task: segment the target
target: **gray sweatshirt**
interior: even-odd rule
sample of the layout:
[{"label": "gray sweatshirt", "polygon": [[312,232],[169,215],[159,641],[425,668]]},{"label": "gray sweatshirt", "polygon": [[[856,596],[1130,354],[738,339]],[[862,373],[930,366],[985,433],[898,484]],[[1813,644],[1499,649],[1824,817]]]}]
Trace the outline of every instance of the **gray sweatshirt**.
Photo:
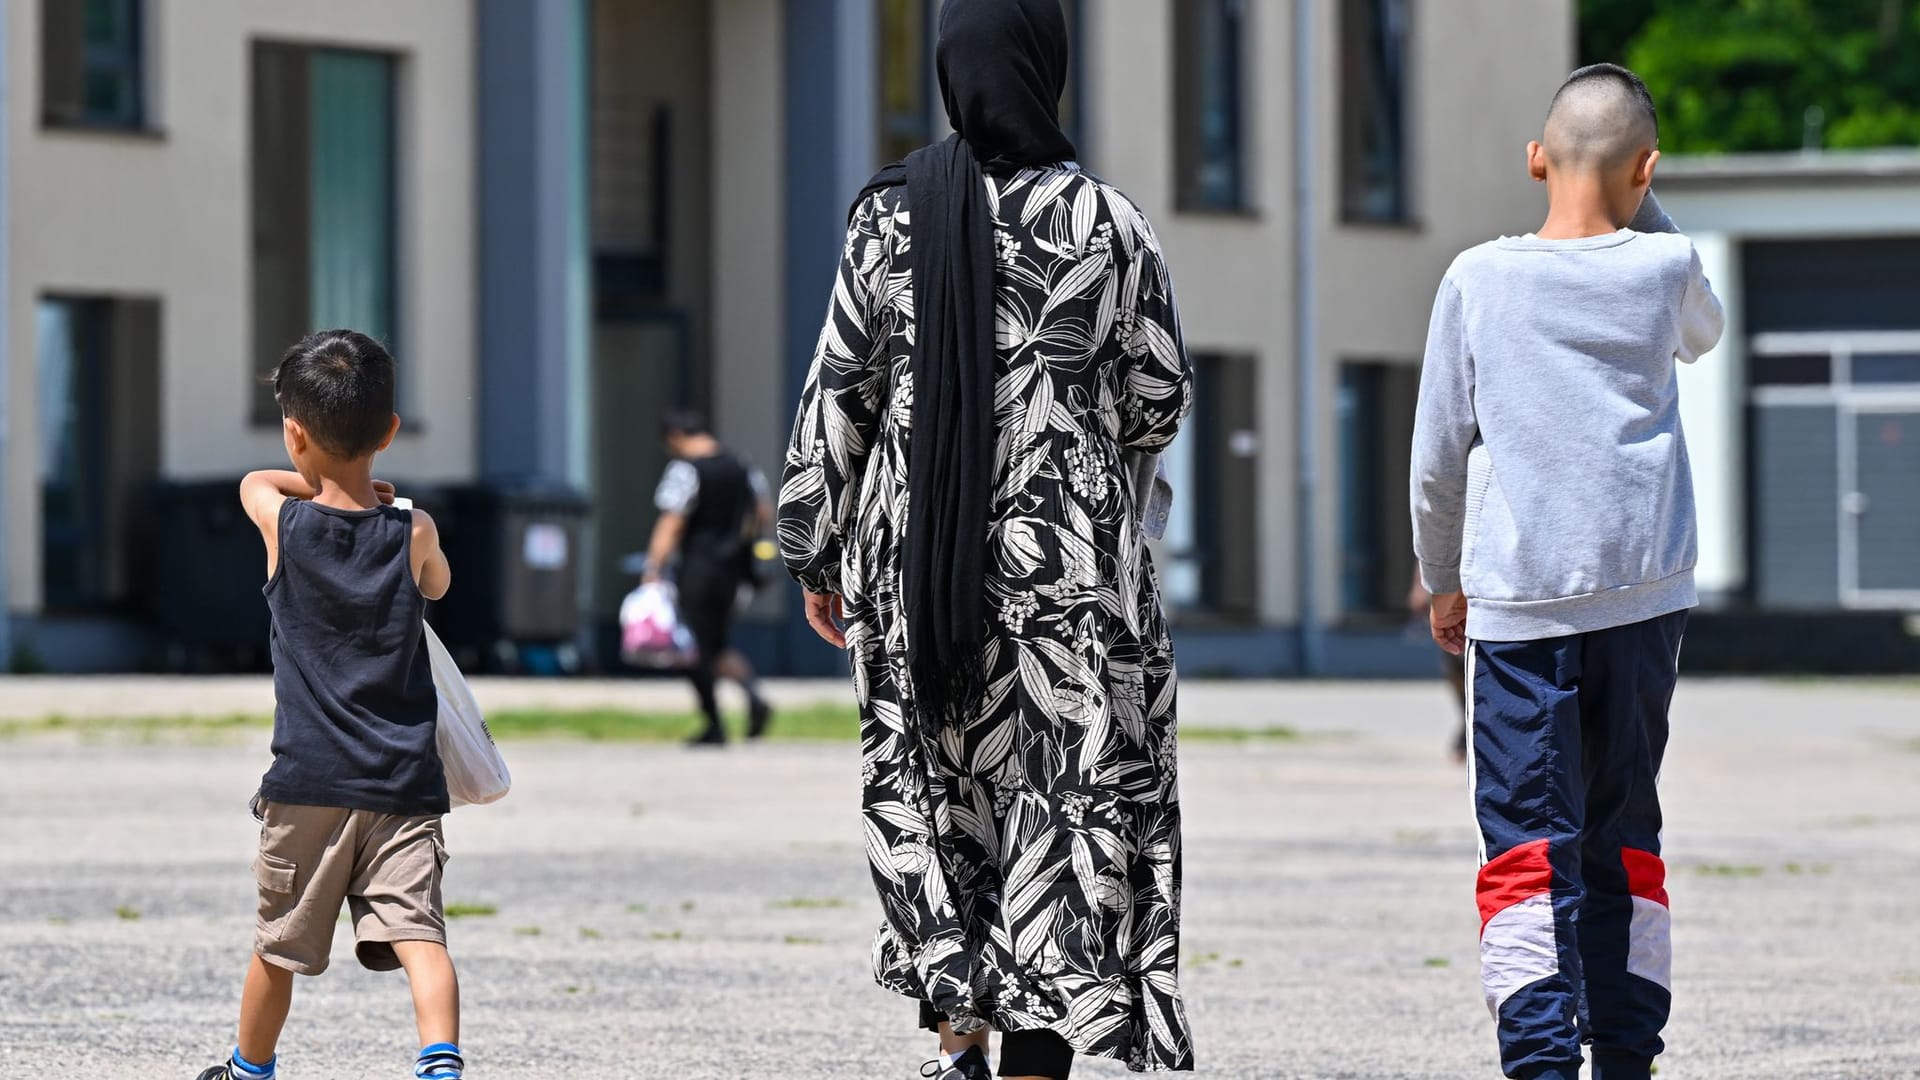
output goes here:
[{"label": "gray sweatshirt", "polygon": [[1718,343],[1725,319],[1690,240],[1677,233],[1651,194],[1631,228],[1571,241],[1508,236],[1472,248],[1456,258],[1439,288],[1429,330],[1412,446],[1411,503],[1415,549],[1425,584],[1435,594],[1464,590],[1469,602],[1467,635],[1486,641],[1536,640],[1630,624],[1697,604],[1693,575],[1697,545],[1692,481],[1679,412],[1675,360],[1691,362]]}]

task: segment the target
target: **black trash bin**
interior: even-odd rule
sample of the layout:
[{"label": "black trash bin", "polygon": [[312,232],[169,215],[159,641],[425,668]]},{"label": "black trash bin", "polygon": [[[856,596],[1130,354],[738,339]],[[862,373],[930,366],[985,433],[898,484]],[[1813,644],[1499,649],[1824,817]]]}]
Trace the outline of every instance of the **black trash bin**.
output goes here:
[{"label": "black trash bin", "polygon": [[565,671],[579,666],[575,645],[583,625],[580,598],[584,531],[590,504],[581,494],[565,488],[473,485],[449,488],[415,502],[434,516],[452,570],[453,584],[446,598],[434,605],[429,618],[442,640],[465,665],[482,665],[495,670],[545,669],[550,663]]},{"label": "black trash bin", "polygon": [[241,671],[261,669],[268,663],[269,617],[262,591],[265,581],[265,550],[259,532],[239,504],[236,480],[160,484],[151,492],[149,563],[145,573],[150,612],[162,634],[165,666],[174,671],[195,670]]}]

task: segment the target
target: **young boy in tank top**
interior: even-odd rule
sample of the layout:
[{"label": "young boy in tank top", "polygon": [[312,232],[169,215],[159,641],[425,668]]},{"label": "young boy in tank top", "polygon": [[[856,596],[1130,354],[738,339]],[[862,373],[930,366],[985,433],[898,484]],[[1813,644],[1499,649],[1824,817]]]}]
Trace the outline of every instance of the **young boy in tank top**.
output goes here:
[{"label": "young boy in tank top", "polygon": [[240,483],[240,500],[265,541],[276,702],[272,762],[255,799],[262,830],[254,870],[259,896],[254,952],[245,980],[236,1045],[226,1061],[201,1073],[198,1080],[273,1080],[276,1045],[290,1007],[294,973],[317,975],[326,969],[342,904],[350,911],[359,962],[373,971],[407,971],[421,1044],[415,1077],[460,1078],[457,977],[446,947],[441,881],[445,852],[440,821],[450,802],[436,743],[437,698],[422,637],[424,603],[445,595],[451,575],[431,517],[393,506],[393,488],[372,478],[373,457],[389,446],[400,423],[394,411],[394,360],[380,344],[357,331],[329,330],[312,333],[285,353],[272,379],[293,471],[254,471]]}]

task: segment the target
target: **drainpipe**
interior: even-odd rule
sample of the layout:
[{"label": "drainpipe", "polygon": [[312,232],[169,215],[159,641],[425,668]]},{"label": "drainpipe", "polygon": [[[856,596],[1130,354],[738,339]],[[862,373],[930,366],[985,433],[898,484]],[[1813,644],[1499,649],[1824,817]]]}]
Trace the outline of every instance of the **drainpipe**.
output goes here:
[{"label": "drainpipe", "polygon": [[1296,241],[1295,292],[1297,401],[1296,576],[1298,595],[1298,672],[1306,677],[1320,674],[1325,664],[1317,601],[1317,578],[1319,393],[1317,291],[1315,286],[1317,217],[1313,179],[1316,160],[1314,0],[1295,0],[1293,33],[1295,217]]},{"label": "drainpipe", "polygon": [[10,369],[8,361],[9,336],[6,329],[10,293],[7,287],[7,267],[9,204],[7,137],[6,119],[10,105],[5,65],[7,52],[5,31],[6,19],[0,17],[0,674],[11,669],[13,653],[9,580],[8,536],[11,525],[7,493],[7,472],[13,457],[9,449]]}]

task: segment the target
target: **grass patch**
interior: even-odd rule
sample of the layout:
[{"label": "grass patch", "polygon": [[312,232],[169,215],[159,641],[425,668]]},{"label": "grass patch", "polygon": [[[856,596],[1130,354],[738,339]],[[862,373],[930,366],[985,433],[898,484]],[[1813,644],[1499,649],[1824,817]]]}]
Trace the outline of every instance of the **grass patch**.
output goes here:
[{"label": "grass patch", "polygon": [[658,941],[679,941],[683,939],[684,935],[683,931],[677,929],[670,931],[655,931],[649,935],[651,940]]},{"label": "grass patch", "polygon": [[445,905],[444,915],[448,918],[477,917],[493,916],[498,914],[498,906],[491,904],[467,903],[450,903]]},{"label": "grass patch", "polygon": [[822,938],[788,934],[783,939],[785,944],[791,946],[811,946],[824,945],[826,941]]},{"label": "grass patch", "polygon": [[58,926],[65,926],[70,925],[70,921],[67,917],[61,916],[54,916],[47,919],[48,924]]},{"label": "grass patch", "polygon": [[[695,712],[652,712],[618,709],[546,710],[509,709],[488,713],[487,721],[496,739],[576,739],[593,742],[676,743],[695,733],[704,723]],[[72,717],[56,714],[32,719],[0,719],[0,740],[35,735],[73,734],[83,740],[146,743],[162,741],[221,742],[272,727],[270,714],[172,715],[121,717]],[[795,742],[856,741],[859,734],[858,712],[852,705],[824,705],[778,710],[769,739]],[[1297,729],[1279,725],[1245,728],[1186,725],[1180,729],[1180,739],[1190,743],[1230,744],[1295,741],[1305,738]],[[630,805],[631,816],[644,816],[644,803]]]},{"label": "grass patch", "polygon": [[70,717],[60,713],[43,717],[23,719],[0,719],[0,740],[32,735],[74,734],[85,741],[110,741],[146,743],[167,739],[184,739],[197,742],[217,742],[256,730],[269,729],[272,724],[272,716],[263,714],[187,715],[132,717]]},{"label": "grass patch", "polygon": [[[652,712],[618,709],[582,709],[578,710],[510,709],[489,713],[486,720],[496,739],[577,739],[582,741],[672,744],[688,738],[704,723],[695,712]],[[216,716],[174,715],[122,717],[72,717],[56,714],[34,719],[0,719],[0,740],[29,736],[71,734],[86,742],[156,743],[161,741],[217,744],[272,727],[270,714],[233,714]],[[769,739],[788,742],[856,741],[859,737],[858,711],[850,705],[812,705],[777,711]],[[1260,742],[1290,742],[1305,739],[1301,731],[1282,725],[1247,728],[1184,725],[1178,735],[1186,743],[1239,745]],[[645,804],[631,804],[630,816],[644,816]]]},{"label": "grass patch", "polygon": [[603,934],[595,929],[587,927],[581,927],[578,932],[581,939],[586,940],[599,940],[603,938]]},{"label": "grass patch", "polygon": [[1696,867],[1696,872],[1703,876],[1748,878],[1761,876],[1765,871],[1764,867],[1756,865],[1710,864],[1703,864]]},{"label": "grass patch", "polygon": [[[488,713],[488,726],[497,739],[571,738],[589,741],[664,743],[680,742],[699,730],[704,721],[694,712],[649,712],[615,709],[554,710],[508,710]],[[42,735],[73,734],[85,740],[118,741],[142,743],[162,740],[217,741],[272,728],[269,714],[236,714],[220,716],[176,715],[117,717],[72,717],[56,714],[30,719],[0,719],[0,739]],[[778,711],[770,738],[785,741],[855,741],[858,737],[858,713],[851,704],[811,706]],[[634,817],[644,814],[644,804],[634,803],[629,810]]]},{"label": "grass patch", "polygon": [[646,914],[649,910],[648,905],[643,903],[629,903],[625,909],[628,914]]},{"label": "grass patch", "polygon": [[846,900],[838,898],[816,898],[797,897],[773,901],[769,906],[775,909],[786,910],[845,909],[849,904]]},{"label": "grass patch", "polygon": [[1199,727],[1183,725],[1178,732],[1181,742],[1218,743],[1232,744],[1259,741],[1293,741],[1302,738],[1301,733],[1295,729],[1280,725],[1273,725],[1256,728]]},{"label": "grass patch", "polygon": [[120,920],[127,921],[138,921],[141,917],[141,913],[135,908],[125,905],[118,905],[115,910],[115,914]]},{"label": "grass patch", "polygon": [[[694,712],[647,712],[618,709],[591,709],[587,710],[503,710],[487,714],[489,728],[497,738],[575,738],[590,741],[646,742],[673,742],[683,740],[699,730],[703,722]],[[777,711],[769,738],[788,741],[855,740],[858,736],[858,714],[852,705],[819,705]]]},{"label": "grass patch", "polygon": [[542,928],[536,925],[515,927],[513,933],[518,936],[531,937],[537,937],[543,934]]},{"label": "grass patch", "polygon": [[1424,967],[1432,969],[1441,969],[1450,967],[1450,959],[1443,957],[1427,957],[1423,963]]}]

